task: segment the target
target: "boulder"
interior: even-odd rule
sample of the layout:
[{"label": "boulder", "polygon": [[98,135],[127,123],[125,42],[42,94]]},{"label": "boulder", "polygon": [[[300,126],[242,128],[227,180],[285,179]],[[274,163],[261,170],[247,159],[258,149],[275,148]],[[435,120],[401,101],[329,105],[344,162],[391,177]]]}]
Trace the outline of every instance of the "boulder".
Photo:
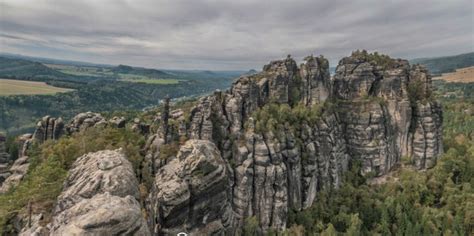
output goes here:
[{"label": "boulder", "polygon": [[91,198],[81,200],[71,207],[56,215],[52,227],[51,235],[135,235],[139,236],[146,235],[151,235],[148,230],[146,223],[142,215],[139,202],[132,196],[121,197],[113,195],[108,192],[93,195]]},{"label": "boulder", "polygon": [[84,130],[90,127],[106,126],[107,124],[106,120],[103,118],[101,114],[97,113],[89,112],[85,112],[87,113],[80,113],[75,116],[66,127],[66,130],[68,134],[70,134]]},{"label": "boulder", "polygon": [[50,229],[52,235],[102,235],[107,234],[146,235],[150,235],[146,222],[142,214],[139,202],[139,196],[138,183],[132,166],[120,149],[118,150],[106,150],[87,154],[80,157],[75,161],[64,184],[63,190],[58,198]]},{"label": "boulder", "polygon": [[113,117],[113,118],[109,120],[109,124],[110,124],[114,127],[120,128],[124,128],[126,124],[126,119],[123,117],[118,117],[117,116]]}]

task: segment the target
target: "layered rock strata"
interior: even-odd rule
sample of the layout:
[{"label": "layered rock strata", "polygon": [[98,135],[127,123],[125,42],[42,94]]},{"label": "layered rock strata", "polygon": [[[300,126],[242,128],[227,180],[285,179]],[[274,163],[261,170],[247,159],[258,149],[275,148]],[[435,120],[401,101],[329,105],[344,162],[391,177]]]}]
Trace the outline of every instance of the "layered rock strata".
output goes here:
[{"label": "layered rock strata", "polygon": [[[169,106],[165,109],[158,132],[149,136],[143,150],[145,158],[142,168],[147,169],[155,179],[146,199],[139,199],[138,183],[131,165],[120,151],[103,151],[82,156],[74,163],[55,208],[52,222],[48,229],[52,235],[91,235],[114,234],[141,235],[173,235],[183,232],[193,235],[239,235],[248,217],[257,220],[259,234],[285,228],[290,211],[299,211],[312,205],[319,191],[326,188],[336,188],[341,185],[346,171],[352,166],[360,166],[361,174],[368,176],[382,176],[393,170],[404,156],[412,159],[415,168],[422,170],[434,166],[442,151],[442,106],[432,98],[431,77],[426,69],[418,65],[410,66],[407,60],[393,59],[386,56],[357,51],[340,61],[332,78],[329,74],[329,62],[323,57],[308,56],[300,66],[288,55],[287,59],[269,62],[260,73],[241,76],[227,92],[217,91],[209,96],[201,98],[188,117],[182,110],[169,111]],[[95,113],[80,113],[64,128],[69,133],[108,124],[103,117]],[[34,139],[43,141],[57,138],[56,119],[46,118],[39,125]],[[146,136],[151,131],[150,126],[137,119],[129,128]],[[108,122],[117,127],[124,127],[124,120],[118,117]],[[28,164],[21,157],[17,166]],[[142,210],[146,212],[147,220],[142,215]],[[176,146],[181,144],[176,155]]]},{"label": "layered rock strata", "polygon": [[[0,165],[0,193],[5,193],[13,187],[17,186],[27,173],[29,166],[29,158],[27,155],[27,151],[31,144],[32,140],[32,134],[25,134],[18,137],[18,145],[19,149],[18,152],[18,156],[15,161],[11,165],[10,155],[4,152],[4,157],[9,156],[6,162]],[[5,149],[5,144],[0,143],[0,151]]]},{"label": "layered rock strata", "polygon": [[204,140],[190,140],[182,146],[176,158],[172,160],[161,168],[156,175],[154,184],[148,199],[149,224],[155,235],[176,235],[181,232],[186,232],[190,235],[212,235],[219,234],[224,235],[231,226],[233,214],[231,205],[230,178],[230,168],[222,158],[219,151],[212,142]]},{"label": "layered rock strata", "polygon": [[106,126],[107,125],[107,121],[105,119],[101,114],[97,113],[90,112],[86,112],[84,113],[80,113],[75,116],[66,127],[66,130],[68,134],[70,134],[84,130],[90,127]]},{"label": "layered rock strata", "polygon": [[17,186],[27,173],[29,166],[28,156],[24,156],[19,158],[18,158],[8,170],[8,172],[7,170],[8,176],[1,185],[0,188],[0,194],[8,192],[11,188]]},{"label": "layered rock strata", "polygon": [[150,235],[146,222],[142,214],[139,199],[138,181],[137,180],[131,164],[120,150],[111,151],[106,150],[93,153],[90,153],[78,158],[74,163],[67,179],[64,184],[63,190],[58,199],[54,213],[53,221],[50,227],[51,235]]},{"label": "layered rock strata", "polygon": [[[288,212],[292,210],[300,210],[311,206],[318,191],[323,188],[339,186],[345,172],[351,164],[360,163],[362,175],[379,176],[386,174],[398,164],[403,155],[413,159],[418,169],[431,168],[442,152],[441,131],[442,115],[441,106],[431,98],[431,80],[427,70],[418,65],[410,66],[408,61],[375,54],[369,54],[363,51],[342,59],[337,67],[334,77],[330,79],[328,61],[322,57],[307,57],[299,68],[291,57],[265,65],[261,73],[239,78],[227,92],[216,91],[213,95],[202,98],[197,106],[192,110],[188,130],[190,140],[210,140],[216,145],[223,160],[232,167],[229,171],[231,177],[227,183],[231,188],[226,200],[221,199],[221,208],[226,208],[228,201],[232,202],[233,222],[227,224],[225,230],[235,230],[243,226],[246,218],[256,216],[262,233],[270,228],[285,229]],[[260,120],[254,118],[255,112],[270,104],[296,108],[302,104],[309,111],[319,113],[316,119],[302,118],[302,121],[273,124],[277,130],[262,129]],[[149,195],[151,199],[160,198],[163,192],[168,192],[167,199],[181,199],[184,193],[175,191],[162,184],[165,173],[180,166],[172,161],[157,170],[157,189]],[[169,223],[165,221],[154,226],[165,232],[171,232],[175,229],[199,230],[200,226],[184,223],[189,221],[182,220]],[[174,208],[166,212],[166,219],[175,219],[187,214],[188,208]],[[274,122],[282,115],[274,114],[269,121]],[[174,175],[185,176],[185,172],[173,170]],[[206,194],[196,193],[195,198],[199,199]],[[220,192],[227,192],[226,187],[221,187]]]},{"label": "layered rock strata", "polygon": [[60,138],[64,133],[64,123],[62,119],[63,118],[56,118],[58,119],[48,116],[44,116],[42,120],[37,123],[36,129],[33,135],[33,139],[38,143],[42,143],[47,140],[56,140]]}]

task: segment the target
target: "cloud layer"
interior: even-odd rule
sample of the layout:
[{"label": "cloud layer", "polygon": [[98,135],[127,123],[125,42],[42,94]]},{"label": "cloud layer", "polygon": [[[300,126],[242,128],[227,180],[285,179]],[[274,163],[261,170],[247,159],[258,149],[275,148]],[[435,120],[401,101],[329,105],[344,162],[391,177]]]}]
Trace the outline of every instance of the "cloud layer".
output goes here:
[{"label": "cloud layer", "polygon": [[359,48],[379,51],[397,57],[409,58],[439,56],[474,51],[474,6],[471,0],[407,0],[391,1],[369,0],[329,0],[325,1],[303,0],[284,1],[250,0],[229,1],[193,0],[80,0],[73,1],[34,0],[1,0],[0,5],[0,48],[2,52],[112,64],[126,64],[158,68],[209,69],[219,70],[260,68],[265,62],[292,54],[297,60],[309,54],[322,54],[329,58],[332,66],[342,57]]}]

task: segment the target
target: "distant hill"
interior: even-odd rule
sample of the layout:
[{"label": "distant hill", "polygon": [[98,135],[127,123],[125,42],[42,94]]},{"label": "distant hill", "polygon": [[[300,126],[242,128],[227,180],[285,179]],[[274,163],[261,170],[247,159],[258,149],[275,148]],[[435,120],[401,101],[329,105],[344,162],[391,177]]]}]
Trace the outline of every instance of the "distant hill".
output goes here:
[{"label": "distant hill", "polygon": [[192,80],[213,79],[223,79],[221,78],[230,79],[228,78],[234,79],[240,76],[241,75],[247,73],[244,71],[220,71],[198,70],[175,70],[165,69],[161,71],[163,71],[169,74],[185,80]]},{"label": "distant hill", "polygon": [[156,69],[151,69],[139,67],[135,67],[124,65],[119,65],[119,66],[112,68],[111,71],[115,73],[132,74],[145,76],[153,78],[158,78],[167,77],[171,76],[167,73]]},{"label": "distant hill", "polygon": [[94,63],[79,61],[67,60],[48,58],[39,57],[27,56],[18,54],[6,53],[0,53],[0,57],[10,58],[15,59],[21,59],[29,61],[38,62],[46,64],[52,64],[69,65],[80,66],[101,67],[113,67],[113,65],[102,64]]},{"label": "distant hill", "polygon": [[433,75],[439,75],[443,73],[454,72],[456,69],[474,66],[474,52],[463,54],[452,56],[439,57],[433,58],[422,58],[414,59],[409,62],[412,64],[421,64],[426,66]]},{"label": "distant hill", "polygon": [[[209,93],[218,89],[222,90],[230,87],[234,79],[243,72],[235,71],[176,70],[162,70],[128,66],[124,65],[101,67],[102,66],[51,64],[43,64],[39,62],[25,59],[0,56],[0,78],[37,81],[45,82],[46,85],[74,90],[67,93],[59,93],[51,95],[29,95],[29,88],[24,86],[25,91],[18,91],[21,95],[2,96],[0,92],[0,132],[11,133],[29,132],[36,125],[36,121],[45,115],[60,116],[67,120],[79,112],[92,111],[101,112],[130,110],[135,111],[157,105],[160,100],[167,96],[174,98],[187,98]],[[7,92],[2,95],[9,95]]]},{"label": "distant hill", "polygon": [[27,79],[40,78],[46,78],[53,79],[66,78],[70,76],[48,67],[38,62],[34,62],[26,60],[2,57],[0,57],[0,77],[19,78]]},{"label": "distant hill", "polygon": [[246,75],[253,75],[258,73],[258,71],[254,69],[251,69],[244,74]]}]

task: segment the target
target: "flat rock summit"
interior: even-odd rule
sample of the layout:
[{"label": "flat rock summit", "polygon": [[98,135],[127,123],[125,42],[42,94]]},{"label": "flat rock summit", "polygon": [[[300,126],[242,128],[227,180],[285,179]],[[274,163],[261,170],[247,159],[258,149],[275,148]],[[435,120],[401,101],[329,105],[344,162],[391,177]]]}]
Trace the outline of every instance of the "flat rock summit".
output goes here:
[{"label": "flat rock summit", "polygon": [[[333,76],[329,72],[329,61],[323,57],[308,56],[300,66],[290,55],[286,59],[269,62],[261,72],[244,75],[237,79],[227,91],[217,91],[200,99],[188,114],[178,111],[171,114],[167,105],[162,113],[159,130],[153,133],[146,124],[135,121],[134,127],[148,139],[143,149],[145,163],[153,177],[152,186],[145,196],[140,195],[139,184],[135,171],[122,150],[107,150],[86,154],[75,161],[56,203],[51,222],[47,226],[27,225],[21,231],[25,236],[34,233],[41,235],[172,235],[183,232],[193,235],[239,235],[247,217],[254,217],[258,223],[258,232],[262,234],[271,230],[285,230],[290,211],[300,211],[313,205],[317,192],[327,188],[337,188],[342,184],[344,173],[353,165],[360,164],[362,176],[377,177],[387,175],[407,156],[413,161],[414,168],[421,170],[433,167],[443,151],[442,140],[443,107],[432,96],[431,76],[423,66],[409,64],[407,60],[395,59],[382,55],[358,51],[340,61]],[[81,113],[67,125],[59,118],[46,118],[38,123],[37,131],[24,143],[41,142],[99,126],[125,127],[123,118],[116,117],[108,121],[97,113]],[[28,162],[26,156],[19,159],[5,175],[4,185],[11,186],[21,180]],[[159,157],[167,143],[179,138],[183,140],[176,155],[164,159]]]}]

